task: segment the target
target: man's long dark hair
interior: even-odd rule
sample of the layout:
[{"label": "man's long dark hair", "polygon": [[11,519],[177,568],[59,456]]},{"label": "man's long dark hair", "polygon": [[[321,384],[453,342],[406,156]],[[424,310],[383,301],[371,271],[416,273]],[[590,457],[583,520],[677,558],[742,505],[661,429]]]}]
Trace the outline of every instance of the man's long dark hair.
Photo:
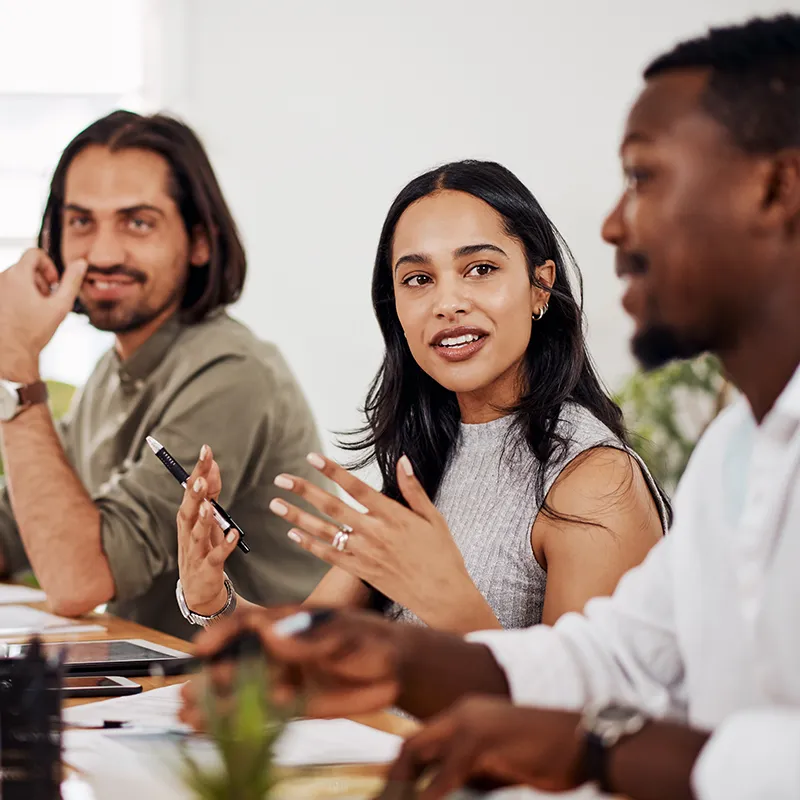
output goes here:
[{"label": "man's long dark hair", "polygon": [[[588,353],[584,337],[582,303],[573,292],[573,279],[579,288],[578,298],[582,298],[582,282],[579,270],[563,238],[530,191],[512,172],[497,163],[469,160],[447,164],[413,179],[398,195],[388,213],[380,237],[372,279],[372,302],[386,347],[383,362],[370,387],[365,405],[366,425],[344,447],[361,455],[353,466],[359,468],[376,461],[382,476],[384,494],[403,503],[396,476],[396,463],[403,454],[407,455],[428,495],[434,499],[459,434],[460,413],[456,395],[431,379],[413,359],[396,312],[392,263],[393,236],[400,216],[413,202],[439,191],[450,190],[467,193],[490,205],[501,216],[507,233],[522,245],[526,257],[531,284],[550,291],[549,310],[535,326],[524,357],[522,395],[514,408],[515,422],[538,465],[532,480],[538,503],[544,504],[547,465],[569,445],[556,427],[563,404],[569,400],[586,408],[623,442],[627,440],[620,409],[604,391]],[[544,287],[537,279],[536,268],[551,259],[556,265],[554,286]]]},{"label": "man's long dark hair", "polygon": [[181,316],[188,323],[198,322],[216,309],[236,301],[241,293],[246,275],[246,256],[238,231],[203,146],[195,133],[186,125],[175,118],[160,114],[145,116],[128,111],[119,110],[97,120],[76,136],[65,149],[53,174],[38,239],[38,246],[46,251],[58,269],[64,271],[61,256],[62,216],[67,172],[75,157],[91,145],[107,147],[112,151],[139,149],[151,151],[161,156],[168,162],[171,173],[170,192],[180,211],[187,234],[191,240],[198,225],[209,238],[210,258],[207,264],[190,270],[181,307]]}]

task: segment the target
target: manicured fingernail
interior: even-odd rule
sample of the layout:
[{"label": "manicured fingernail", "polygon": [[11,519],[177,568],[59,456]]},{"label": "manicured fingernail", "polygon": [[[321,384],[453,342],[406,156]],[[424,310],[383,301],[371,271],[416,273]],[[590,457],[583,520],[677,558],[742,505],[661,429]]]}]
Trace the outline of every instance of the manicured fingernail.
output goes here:
[{"label": "manicured fingernail", "polygon": [[230,544],[232,544],[236,539],[236,533],[232,532],[226,536],[226,541]]},{"label": "manicured fingernail", "polygon": [[269,505],[270,510],[274,513],[279,516],[285,516],[289,510],[287,505],[280,500],[274,498]]},{"label": "manicured fingernail", "polygon": [[307,462],[317,469],[321,469],[325,467],[325,462],[323,458],[319,455],[315,453],[310,453],[307,457]]},{"label": "manicured fingernail", "polygon": [[200,493],[203,487],[203,484],[202,479],[198,478],[194,483],[192,488],[195,493]]},{"label": "manicured fingernail", "polygon": [[208,447],[205,443],[201,448],[200,455],[200,461],[204,461],[206,458],[208,454]]},{"label": "manicured fingernail", "polygon": [[403,455],[399,460],[399,464],[402,470],[406,475],[410,477],[414,475],[413,467],[410,461],[406,455]]},{"label": "manicured fingernail", "polygon": [[294,481],[286,475],[278,475],[274,480],[274,485],[280,488],[287,490],[293,489],[294,485]]},{"label": "manicured fingernail", "polygon": [[199,515],[204,520],[207,516],[208,512],[208,508],[205,502],[200,506],[199,513],[198,511]]},{"label": "manicured fingernail", "polygon": [[291,529],[287,534],[288,538],[297,543],[301,543],[302,539],[298,532],[294,529]]}]

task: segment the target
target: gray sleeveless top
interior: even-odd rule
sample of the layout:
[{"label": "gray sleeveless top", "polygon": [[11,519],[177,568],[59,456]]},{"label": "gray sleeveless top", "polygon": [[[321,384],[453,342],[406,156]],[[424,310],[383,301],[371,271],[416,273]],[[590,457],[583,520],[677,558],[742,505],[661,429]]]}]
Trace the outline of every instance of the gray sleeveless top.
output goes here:
[{"label": "gray sleeveless top", "polygon": [[[531,544],[531,530],[541,508],[534,491],[535,456],[512,428],[513,417],[508,416],[485,424],[461,424],[459,440],[444,475],[435,501],[459,547],[472,580],[487,600],[504,628],[524,628],[541,622],[547,572],[536,561]],[[545,496],[564,468],[581,453],[600,446],[622,449],[631,454],[639,464],[658,506],[665,531],[667,526],[667,509],[653,479],[643,462],[590,412],[577,404],[570,403],[563,406],[557,429],[568,443],[562,454],[556,456],[547,467],[544,489]],[[394,602],[385,612],[390,619],[423,624],[412,612]]]}]

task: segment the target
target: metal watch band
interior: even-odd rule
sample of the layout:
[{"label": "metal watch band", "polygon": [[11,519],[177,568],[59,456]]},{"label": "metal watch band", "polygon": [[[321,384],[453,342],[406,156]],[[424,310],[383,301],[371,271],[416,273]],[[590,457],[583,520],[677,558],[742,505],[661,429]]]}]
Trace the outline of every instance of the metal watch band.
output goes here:
[{"label": "metal watch band", "polygon": [[186,601],[180,578],[177,582],[176,587],[176,600],[182,615],[186,620],[192,624],[207,627],[216,620],[233,613],[237,604],[237,596],[234,587],[227,574],[223,573],[224,579],[224,584],[227,594],[226,602],[222,609],[214,614],[209,616],[200,615],[190,610]]}]

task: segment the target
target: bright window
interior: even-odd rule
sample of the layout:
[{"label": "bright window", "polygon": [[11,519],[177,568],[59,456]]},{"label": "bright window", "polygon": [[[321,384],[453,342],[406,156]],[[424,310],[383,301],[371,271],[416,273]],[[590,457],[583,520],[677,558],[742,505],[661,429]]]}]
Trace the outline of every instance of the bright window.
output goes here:
[{"label": "bright window", "polygon": [[[105,0],[0,0],[0,193],[0,270],[17,261],[22,252],[35,243],[50,177],[63,148],[83,127],[117,107],[141,111],[144,106],[144,0],[113,2]],[[110,346],[113,336],[93,330],[83,319],[70,314],[42,355],[43,376],[82,385],[100,354]]]}]

